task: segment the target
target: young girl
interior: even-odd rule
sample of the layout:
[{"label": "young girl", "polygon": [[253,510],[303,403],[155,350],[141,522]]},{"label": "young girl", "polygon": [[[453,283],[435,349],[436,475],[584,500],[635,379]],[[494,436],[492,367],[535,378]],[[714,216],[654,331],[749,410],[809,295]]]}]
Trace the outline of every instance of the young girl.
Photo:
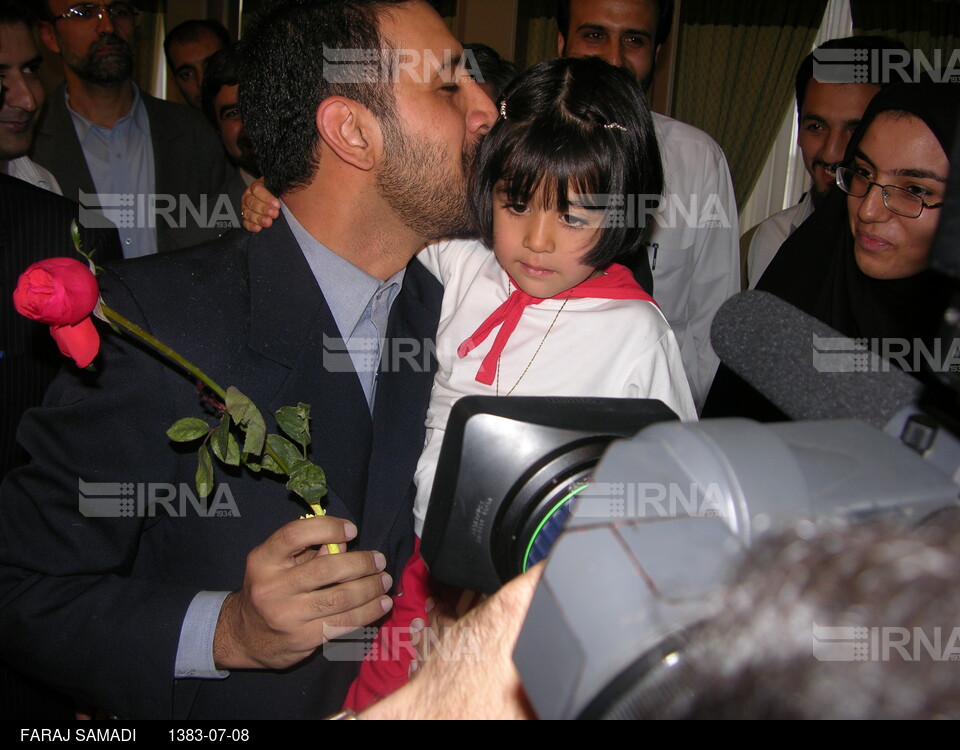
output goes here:
[{"label": "young girl", "polygon": [[[674,335],[657,307],[625,267],[611,262],[615,257],[640,250],[644,231],[616,208],[662,193],[662,168],[649,110],[642,92],[626,73],[594,58],[549,60],[525,71],[505,92],[498,120],[480,147],[470,197],[472,215],[483,241],[449,241],[427,247],[418,257],[445,286],[437,340],[438,367],[427,417],[427,437],[416,475],[415,525],[418,536],[422,530],[447,418],[454,402],[465,395],[624,397],[660,399],[686,421],[697,418]],[[396,648],[414,618],[426,618],[425,601],[431,590],[428,571],[417,553],[404,571],[392,614],[380,632],[376,658],[365,661],[346,703],[358,710],[405,683],[413,654],[410,648]]]}]

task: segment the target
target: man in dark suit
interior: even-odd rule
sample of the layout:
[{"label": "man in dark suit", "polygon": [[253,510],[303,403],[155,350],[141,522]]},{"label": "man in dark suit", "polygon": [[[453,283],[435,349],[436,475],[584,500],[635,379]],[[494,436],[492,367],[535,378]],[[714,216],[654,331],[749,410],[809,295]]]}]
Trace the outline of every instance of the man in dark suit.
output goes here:
[{"label": "man in dark suit", "polygon": [[[328,472],[327,516],[297,521],[304,508],[279,482],[244,471],[219,470],[212,500],[221,513],[205,513],[181,499],[191,491],[197,458],[170,445],[164,432],[175,419],[203,412],[189,379],[126,338],[105,334],[95,383],[69,370],[54,381],[43,409],[33,410],[20,426],[23,442],[35,460],[8,477],[0,497],[0,651],[18,667],[55,681],[67,692],[123,717],[237,718],[322,716],[338,708],[358,665],[323,647],[335,628],[368,625],[389,610],[391,583],[412,549],[412,479],[422,442],[434,363],[420,356],[390,360],[386,353],[427,349],[439,316],[441,288],[413,256],[426,241],[464,228],[467,163],[496,114],[491,101],[457,63],[461,47],[424,0],[385,4],[369,0],[334,0],[324,3],[287,2],[274,6],[250,28],[241,57],[241,102],[268,186],[286,206],[273,231],[262,235],[232,233],[203,247],[126,263],[101,279],[104,299],[205,369],[219,384],[238,386],[266,413],[301,400],[312,405],[312,459]],[[324,75],[323,48],[414,49],[439,65],[380,78],[365,65],[346,76]],[[349,552],[333,555],[316,551],[357,538]],[[367,363],[370,344],[385,355]]]},{"label": "man in dark suit", "polygon": [[78,13],[80,5],[70,0],[48,0],[40,4],[45,15],[38,28],[44,44],[63,59],[66,82],[48,97],[46,109],[37,128],[32,158],[54,174],[65,196],[91,208],[101,207],[120,229],[125,258],[185,247],[216,237],[218,190],[230,170],[217,139],[200,114],[193,109],[154,98],[136,87],[132,81],[133,51],[139,12],[131,3],[115,2]]},{"label": "man in dark suit", "polygon": [[[78,205],[60,196],[15,178],[0,174],[0,404],[0,481],[10,469],[26,462],[29,458],[16,442],[16,427],[25,410],[40,404],[47,387],[62,364],[63,358],[45,326],[27,320],[13,310],[12,295],[20,273],[32,263],[56,256],[77,257],[70,236],[70,224],[78,218]],[[69,718],[73,717],[73,702],[65,697],[54,694],[8,670],[4,664],[0,664],[0,718],[9,719]],[[98,263],[122,258],[116,230],[81,228],[80,235],[84,251],[93,250]]]}]

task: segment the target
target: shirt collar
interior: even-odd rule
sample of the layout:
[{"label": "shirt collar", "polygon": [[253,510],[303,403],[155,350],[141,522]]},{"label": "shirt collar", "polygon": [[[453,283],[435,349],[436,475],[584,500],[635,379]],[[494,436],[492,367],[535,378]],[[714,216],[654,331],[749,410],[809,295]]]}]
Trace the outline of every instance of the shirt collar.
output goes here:
[{"label": "shirt collar", "polygon": [[402,269],[385,281],[374,278],[328,248],[311,235],[300,223],[286,205],[281,201],[282,211],[310,267],[344,339],[349,339],[375,296],[385,290],[392,300],[400,290],[406,269]]},{"label": "shirt collar", "polygon": [[[130,111],[116,122],[113,128],[122,127],[130,120],[135,129],[142,133],[148,132],[149,124],[138,86],[131,82],[133,93],[133,99]],[[79,141],[83,143],[92,128],[96,128],[102,131],[112,129],[100,127],[72,109],[69,95],[65,86],[64,90],[67,109],[73,121]]]}]

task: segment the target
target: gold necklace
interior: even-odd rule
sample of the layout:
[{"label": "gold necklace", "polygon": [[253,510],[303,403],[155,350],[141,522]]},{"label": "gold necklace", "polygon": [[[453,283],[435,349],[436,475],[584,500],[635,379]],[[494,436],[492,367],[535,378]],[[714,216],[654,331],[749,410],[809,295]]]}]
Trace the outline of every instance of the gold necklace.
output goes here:
[{"label": "gold necklace", "polygon": [[[570,298],[569,297],[564,300],[530,360],[525,368],[511,389],[504,396],[510,396],[514,391],[528,371],[539,353],[550,332],[551,332],[561,312],[562,312]],[[497,359],[496,382],[496,396],[499,396],[499,385],[500,363],[502,356]]]}]

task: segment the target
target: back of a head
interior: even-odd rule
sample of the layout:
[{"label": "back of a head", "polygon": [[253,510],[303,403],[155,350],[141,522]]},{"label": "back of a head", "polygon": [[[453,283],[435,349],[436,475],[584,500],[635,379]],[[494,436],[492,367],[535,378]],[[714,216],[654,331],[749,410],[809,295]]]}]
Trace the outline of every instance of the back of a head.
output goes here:
[{"label": "back of a head", "polygon": [[267,187],[275,196],[308,185],[317,170],[319,151],[315,116],[320,103],[330,96],[339,95],[358,101],[378,117],[392,117],[394,105],[393,90],[377,63],[364,64],[349,55],[352,50],[379,51],[388,47],[379,30],[380,17],[404,1],[370,0],[282,0],[266,7],[250,24],[239,46],[239,99],[246,131],[256,151]]},{"label": "back of a head", "polygon": [[716,602],[717,615],[689,631],[675,666],[657,677],[657,688],[644,713],[649,718],[871,719],[960,718],[960,677],[954,660],[960,653],[960,529],[954,509],[912,532],[882,522],[803,535],[793,532],[766,540],[751,551],[734,583]]},{"label": "back of a head", "polygon": [[518,67],[512,62],[503,58],[492,48],[487,45],[478,43],[469,43],[463,45],[465,52],[472,53],[482,78],[477,82],[490,84],[497,100],[519,71]]},{"label": "back of a head", "polygon": [[[474,222],[485,242],[492,247],[492,193],[502,180],[511,195],[528,201],[537,193],[553,207],[565,212],[570,191],[611,206],[623,206],[625,201],[663,194],[663,170],[649,108],[641,89],[629,74],[596,58],[559,58],[539,63],[522,72],[504,92],[500,117],[481,145],[471,189],[471,209]],[[643,228],[612,218],[609,213],[601,236],[584,262],[599,267],[625,252],[637,251],[643,241]]]},{"label": "back of a head", "polygon": [[207,34],[212,34],[218,41],[221,48],[228,48],[232,43],[229,33],[225,27],[218,21],[211,19],[192,19],[181,23],[172,29],[166,36],[163,43],[165,55],[170,64],[170,47],[175,44],[182,44],[197,41]]}]

